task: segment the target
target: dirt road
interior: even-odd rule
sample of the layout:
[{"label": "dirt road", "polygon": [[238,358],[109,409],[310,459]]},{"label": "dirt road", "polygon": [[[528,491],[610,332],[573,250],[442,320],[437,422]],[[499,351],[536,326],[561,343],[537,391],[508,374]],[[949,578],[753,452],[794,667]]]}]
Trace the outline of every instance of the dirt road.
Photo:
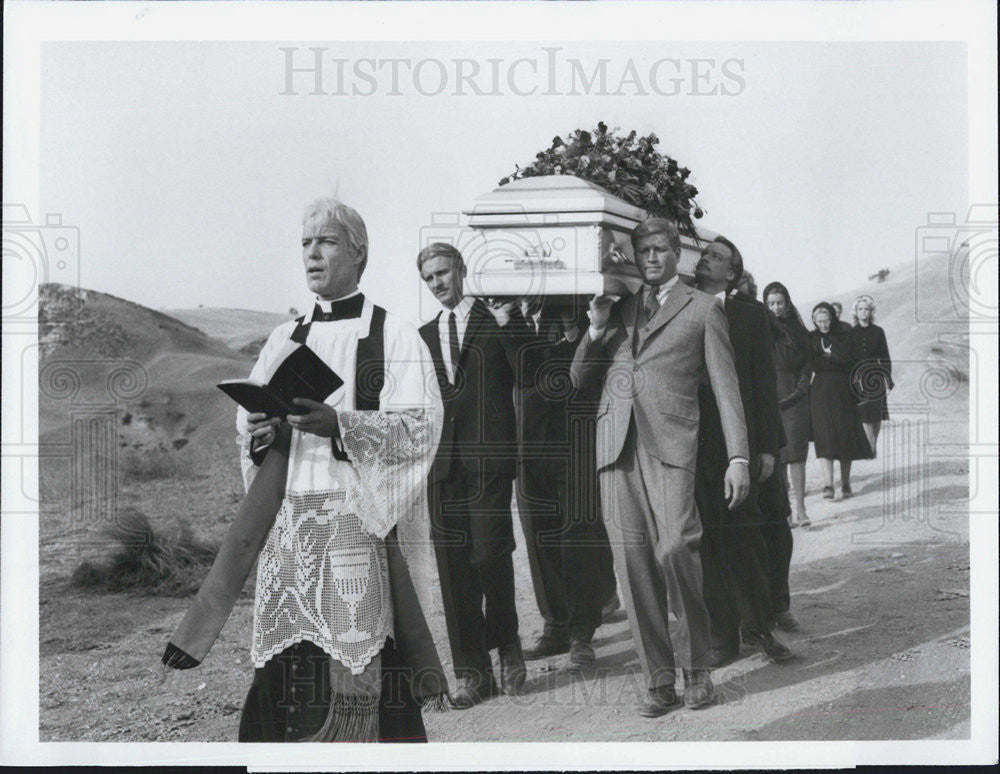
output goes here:
[{"label": "dirt road", "polygon": [[[961,414],[953,420],[938,418],[922,428],[921,447],[907,441],[914,423],[889,423],[881,442],[880,459],[856,464],[852,500],[822,501],[816,463],[811,462],[807,506],[815,528],[796,531],[791,583],[793,608],[803,630],[786,638],[798,657],[779,666],[746,649],[736,663],[713,673],[719,702],[697,713],[682,709],[654,721],[639,717],[633,709],[644,688],[624,613],[597,632],[598,674],[583,680],[563,673],[559,660],[530,662],[525,695],[499,698],[469,710],[424,715],[433,741],[858,740],[863,739],[968,738],[970,689],[969,628],[968,462],[963,458],[926,453],[962,440],[967,427]],[[164,643],[186,609],[187,600],[125,594],[94,594],[71,588],[66,578],[86,551],[73,541],[80,536],[56,529],[42,532],[40,735],[42,741],[235,741],[240,709],[253,671],[248,656],[252,610],[250,597],[242,599],[205,664],[186,673],[163,670],[158,663]],[[183,480],[144,485],[124,491],[124,503],[144,503],[154,517],[175,516],[182,503],[199,503],[188,516],[220,535],[239,492],[218,479],[233,474],[225,467]],[[522,638],[528,639],[541,625],[532,593],[523,546],[515,554]],[[444,659],[448,659],[443,617],[438,608],[429,615]]]}]

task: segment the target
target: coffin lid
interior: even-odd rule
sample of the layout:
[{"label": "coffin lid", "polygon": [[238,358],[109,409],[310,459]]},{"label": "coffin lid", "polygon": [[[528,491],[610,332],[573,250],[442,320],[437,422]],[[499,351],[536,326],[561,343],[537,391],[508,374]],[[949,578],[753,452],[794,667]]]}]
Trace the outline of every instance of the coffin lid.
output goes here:
[{"label": "coffin lid", "polygon": [[472,209],[462,211],[469,216],[486,215],[577,212],[586,213],[611,213],[639,223],[647,218],[645,210],[630,204],[612,194],[598,185],[571,175],[550,175],[521,178],[476,197]]}]

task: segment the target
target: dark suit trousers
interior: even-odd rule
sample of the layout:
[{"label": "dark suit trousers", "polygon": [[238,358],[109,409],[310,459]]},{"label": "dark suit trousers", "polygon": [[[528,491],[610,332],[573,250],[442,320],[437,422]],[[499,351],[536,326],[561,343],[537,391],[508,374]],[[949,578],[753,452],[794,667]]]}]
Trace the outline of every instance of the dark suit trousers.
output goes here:
[{"label": "dark suit trousers", "polygon": [[515,547],[510,507],[512,488],[511,478],[488,471],[474,471],[454,463],[447,478],[431,484],[429,491],[432,538],[434,542],[450,646],[456,676],[460,677],[491,669],[489,650],[512,642],[517,638],[518,624],[515,603],[512,553]]},{"label": "dark suit trousers", "polygon": [[767,553],[761,531],[762,519],[758,505],[757,464],[751,464],[750,474],[751,486],[746,500],[734,511],[730,511],[725,496],[725,475],[729,462],[717,405],[711,391],[703,386],[699,391],[700,417],[698,456],[696,470],[695,497],[703,525],[702,562],[705,603],[712,622],[712,642],[715,647],[726,649],[738,647],[740,625],[753,634],[763,634],[772,630],[774,620],[767,571]]},{"label": "dark suit trousers", "polygon": [[790,610],[789,570],[793,549],[793,535],[787,520],[791,512],[786,480],[780,468],[760,487],[759,503],[763,521],[761,531],[766,549],[766,566],[771,594],[771,603],[775,614]]},{"label": "dark suit trousers", "polygon": [[[638,441],[635,420],[631,419],[621,456],[613,465],[604,468],[599,472],[602,512],[612,549],[619,586],[628,615],[633,639],[649,688],[673,685],[675,676],[675,660],[682,669],[707,668],[711,645],[709,619],[702,597],[702,573],[700,555],[702,529],[694,500],[694,474],[689,470],[665,464],[647,452]],[[679,621],[673,637],[669,631],[668,614],[671,609]]]},{"label": "dark suit trousers", "polygon": [[724,468],[711,470],[699,470],[696,477],[695,496],[703,526],[702,559],[704,599],[711,620],[712,642],[715,647],[726,648],[739,647],[739,624],[751,633],[768,633],[773,627],[774,614],[771,607],[771,599],[767,571],[767,552],[761,532],[761,518],[757,503],[756,483],[752,485],[746,501],[735,511],[730,511],[724,496]]},{"label": "dark suit trousers", "polygon": [[602,605],[615,589],[611,551],[601,514],[593,454],[578,454],[571,460],[567,451],[567,458],[526,458],[521,461],[517,482],[518,511],[524,535],[536,600],[545,625],[545,633],[589,641],[600,624]]}]

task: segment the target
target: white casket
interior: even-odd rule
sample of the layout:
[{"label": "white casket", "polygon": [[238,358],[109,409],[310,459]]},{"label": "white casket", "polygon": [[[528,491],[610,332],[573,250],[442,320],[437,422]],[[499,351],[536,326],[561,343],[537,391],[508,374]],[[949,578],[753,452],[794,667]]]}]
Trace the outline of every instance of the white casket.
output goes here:
[{"label": "white casket", "polygon": [[[467,295],[488,296],[625,294],[638,288],[641,282],[632,252],[630,233],[647,215],[645,211],[615,196],[597,185],[567,174],[519,179],[476,198],[472,208],[463,212],[469,220],[457,244],[468,266],[465,288]],[[699,228],[700,244],[683,235],[678,274],[692,276],[702,246],[716,234]]]}]

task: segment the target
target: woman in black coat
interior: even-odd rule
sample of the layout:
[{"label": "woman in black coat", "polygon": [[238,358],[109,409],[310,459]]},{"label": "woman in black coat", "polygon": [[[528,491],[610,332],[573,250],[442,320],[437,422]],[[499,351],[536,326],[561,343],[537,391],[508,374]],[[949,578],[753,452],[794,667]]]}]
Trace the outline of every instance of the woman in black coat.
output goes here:
[{"label": "woman in black coat", "polygon": [[809,334],[785,286],[779,282],[772,282],[765,287],[763,298],[776,323],[773,327],[774,339],[774,357],[777,380],[777,394],[786,443],[780,452],[780,462],[784,469],[781,475],[789,474],[793,507],[791,526],[808,526],[810,522],[805,509],[805,466],[810,438],[810,415],[809,392],[811,372]]},{"label": "woman in black coat", "polygon": [[810,334],[813,377],[810,390],[810,415],[813,439],[816,455],[822,463],[825,482],[823,498],[834,499],[833,462],[836,458],[840,463],[842,498],[852,496],[850,481],[851,464],[854,460],[872,458],[872,452],[860,420],[850,382],[850,374],[855,363],[852,331],[837,332],[837,314],[830,304],[822,302],[814,307],[812,316],[816,329]]},{"label": "woman in black coat", "polygon": [[881,422],[888,419],[887,394],[894,386],[892,379],[892,366],[884,330],[875,324],[875,303],[870,295],[861,295],[855,301],[853,307],[853,356],[857,361],[851,381],[855,396],[859,401],[857,410],[874,456]]}]

